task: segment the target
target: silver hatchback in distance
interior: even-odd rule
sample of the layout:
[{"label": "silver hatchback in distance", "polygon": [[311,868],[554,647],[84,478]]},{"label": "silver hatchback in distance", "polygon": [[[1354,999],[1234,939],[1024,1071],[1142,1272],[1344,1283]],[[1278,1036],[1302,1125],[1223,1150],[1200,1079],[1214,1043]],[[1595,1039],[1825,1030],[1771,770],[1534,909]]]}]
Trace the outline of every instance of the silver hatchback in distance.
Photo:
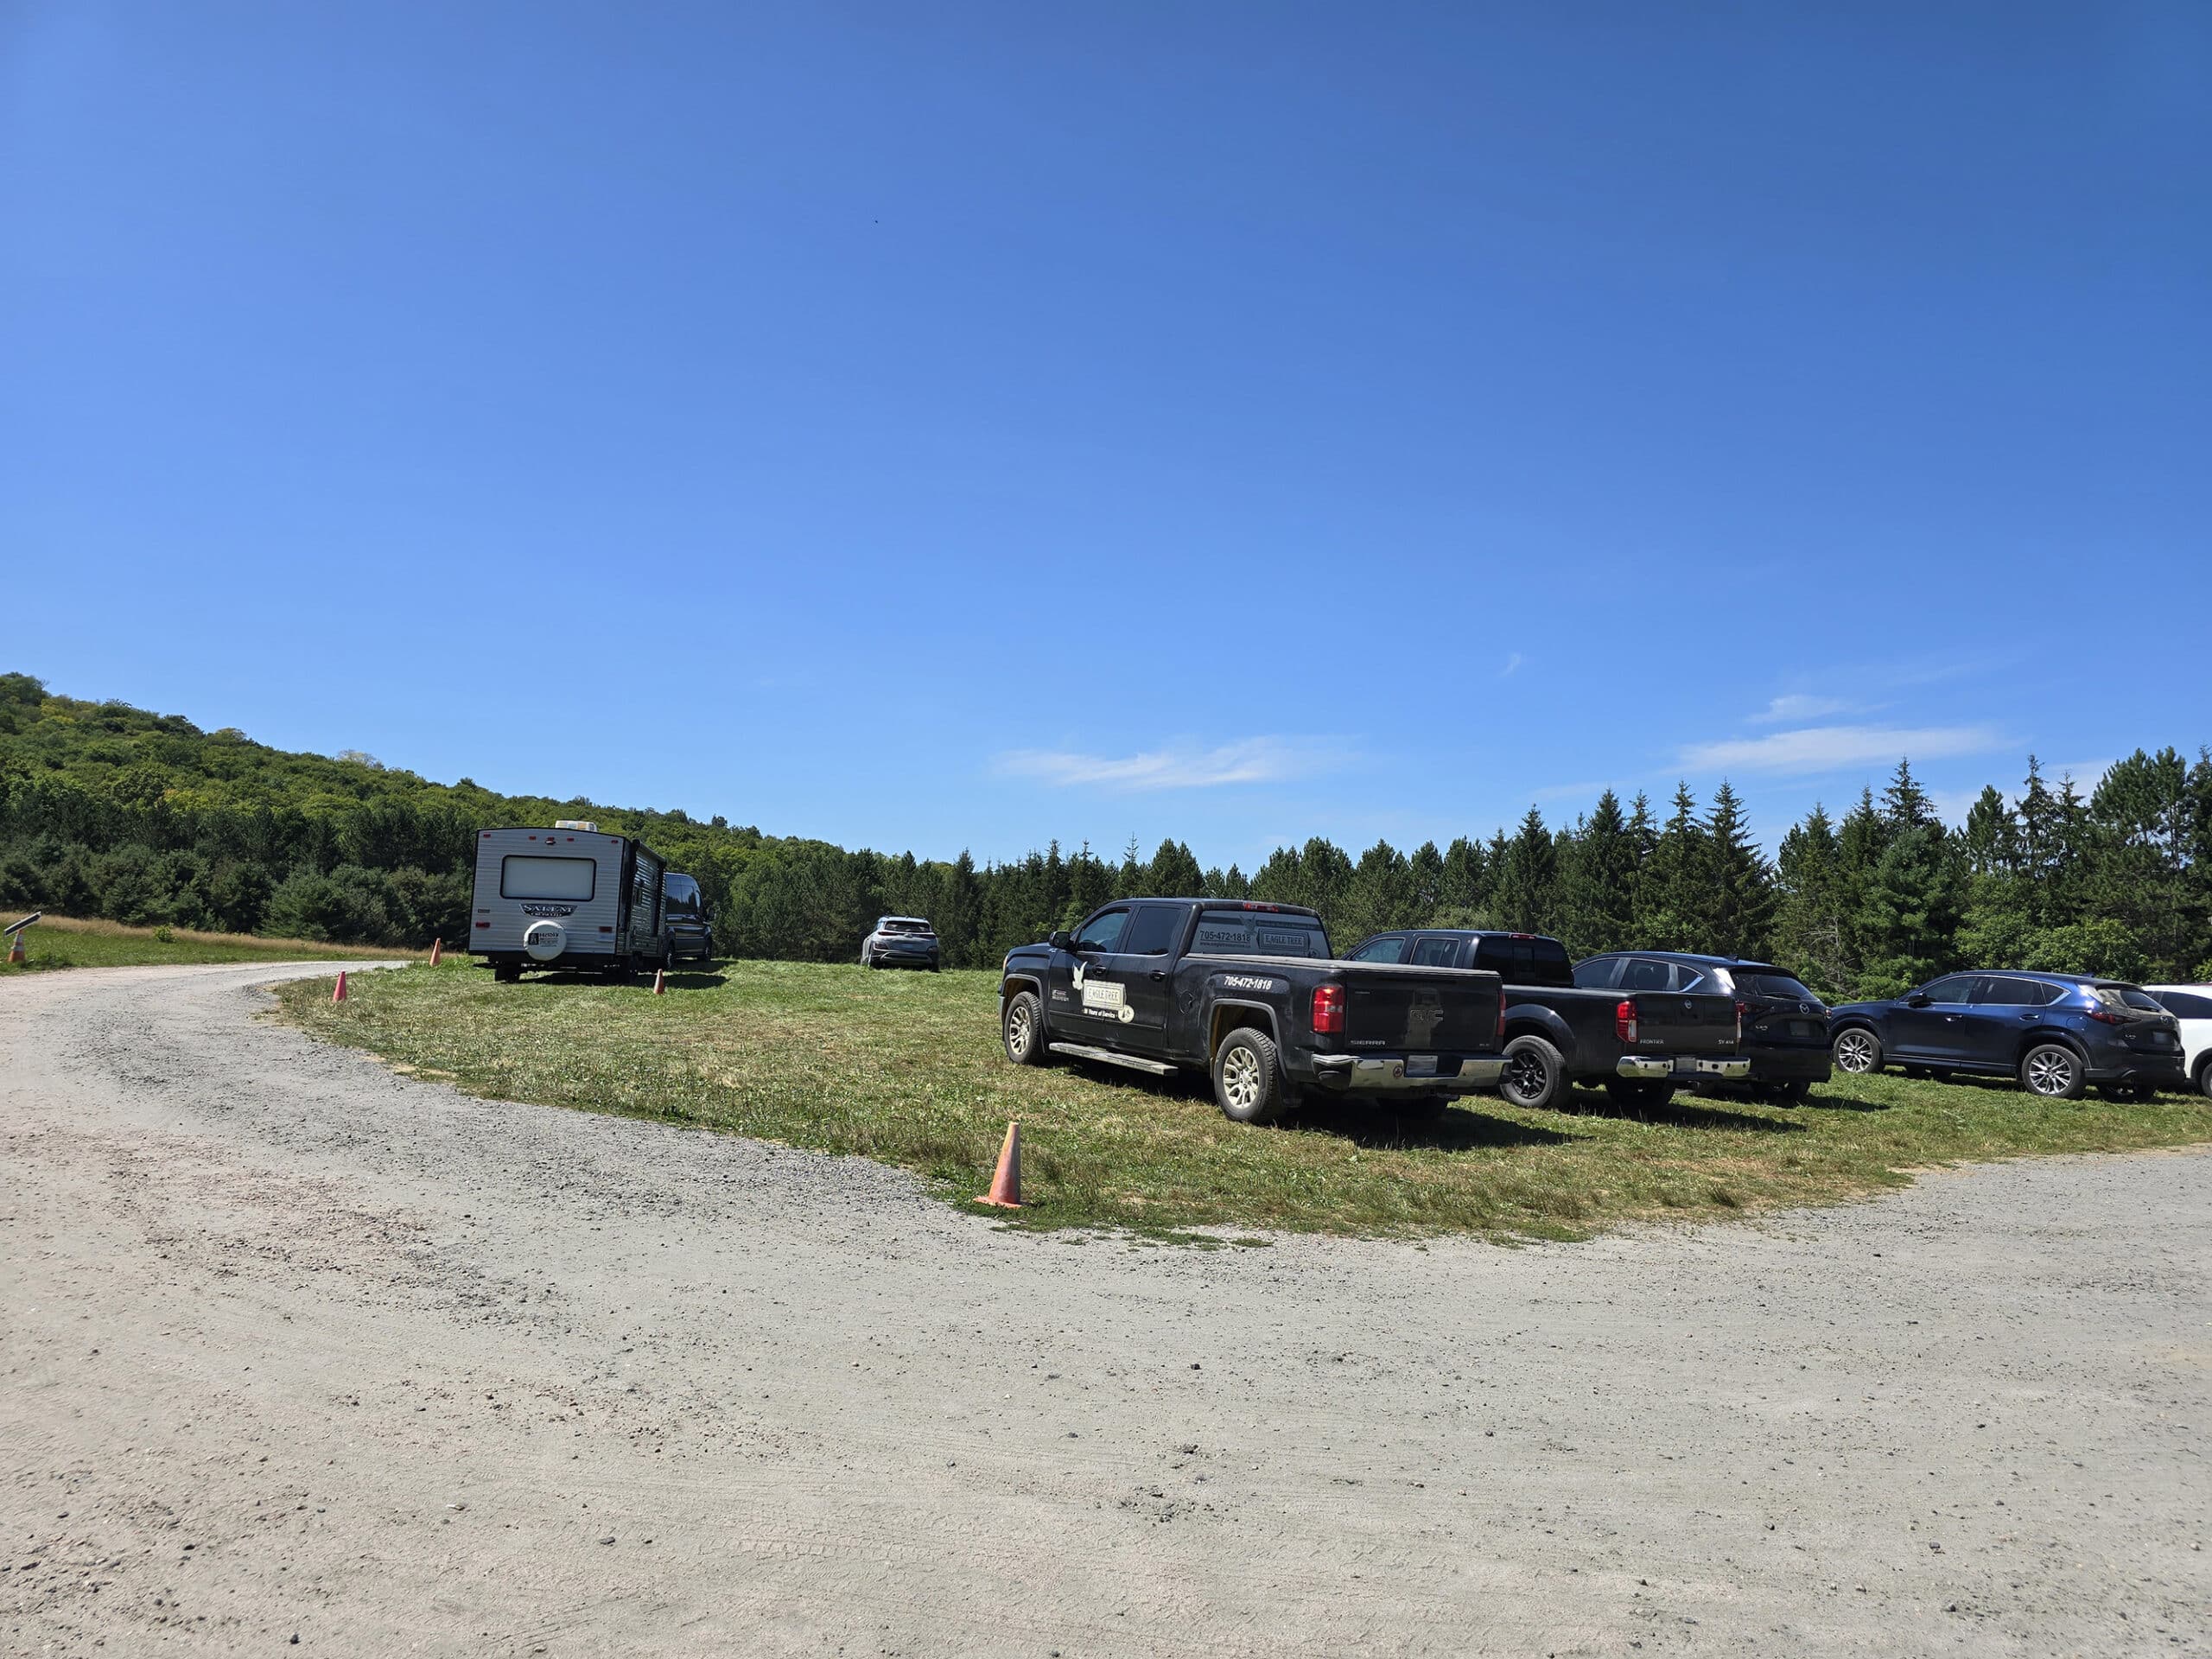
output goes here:
[{"label": "silver hatchback in distance", "polygon": [[861,955],[861,965],[872,969],[901,966],[924,967],[934,972],[941,969],[941,944],[931,924],[925,918],[889,916],[880,918],[874,931],[863,940]]}]

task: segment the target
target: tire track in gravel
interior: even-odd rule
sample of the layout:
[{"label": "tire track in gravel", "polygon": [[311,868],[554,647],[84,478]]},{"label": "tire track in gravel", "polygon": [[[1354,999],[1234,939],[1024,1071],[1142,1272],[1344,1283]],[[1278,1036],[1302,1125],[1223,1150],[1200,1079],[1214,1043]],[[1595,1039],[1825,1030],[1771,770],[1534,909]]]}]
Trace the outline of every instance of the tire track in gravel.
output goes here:
[{"label": "tire track in gravel", "polygon": [[256,1018],[276,970],[263,965],[56,973],[0,985],[0,1631],[11,1650],[976,1654],[2193,1652],[2212,1646],[2204,1431],[2212,1419],[2212,1160],[2202,1153],[2056,1160],[1939,1174],[1870,1204],[1702,1231],[1641,1231],[1562,1248],[1280,1239],[1268,1249],[1201,1252],[1000,1232],[879,1166],[625,1119],[472,1100]]}]

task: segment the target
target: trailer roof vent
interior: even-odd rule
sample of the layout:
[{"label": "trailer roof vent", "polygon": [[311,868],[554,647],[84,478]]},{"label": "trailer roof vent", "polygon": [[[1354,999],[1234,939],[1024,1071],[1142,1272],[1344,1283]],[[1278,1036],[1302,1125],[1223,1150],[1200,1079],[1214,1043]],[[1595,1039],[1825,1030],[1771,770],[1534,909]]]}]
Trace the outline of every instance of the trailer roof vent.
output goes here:
[{"label": "trailer roof vent", "polygon": [[572,820],[557,820],[553,827],[556,830],[597,833],[598,828],[594,821]]}]

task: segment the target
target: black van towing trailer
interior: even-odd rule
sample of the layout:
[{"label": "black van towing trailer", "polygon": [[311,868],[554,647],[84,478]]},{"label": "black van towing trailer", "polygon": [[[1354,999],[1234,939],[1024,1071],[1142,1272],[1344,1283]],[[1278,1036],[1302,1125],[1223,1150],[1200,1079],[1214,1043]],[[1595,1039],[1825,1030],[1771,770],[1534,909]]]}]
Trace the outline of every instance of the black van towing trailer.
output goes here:
[{"label": "black van towing trailer", "polygon": [[1334,959],[1319,916],[1297,906],[1190,899],[1133,899],[1102,906],[1075,928],[1007,954],[1001,986],[1003,1045],[1014,1064],[1039,1066],[1056,1055],[1111,1064],[1157,1075],[1204,1069],[1223,1113],[1236,1122],[1262,1123],[1300,1100],[1342,1097],[1433,1111],[1458,1096],[1497,1085],[1503,1064],[1498,1039],[1504,1005],[1497,974],[1449,967],[1379,966]]},{"label": "black van towing trailer", "polygon": [[1505,985],[1504,1064],[1498,1092],[1509,1103],[1534,1109],[1556,1105],[1572,1083],[1601,1083],[1617,1102],[1646,1107],[1665,1103],[1683,1084],[1744,1080],[1750,1073],[1751,1061],[1739,1052],[1742,1008],[1733,995],[1578,989],[1566,947],[1555,938],[1536,934],[1471,930],[1408,930],[1374,936],[1353,948],[1353,960],[1488,969],[1501,975]]}]

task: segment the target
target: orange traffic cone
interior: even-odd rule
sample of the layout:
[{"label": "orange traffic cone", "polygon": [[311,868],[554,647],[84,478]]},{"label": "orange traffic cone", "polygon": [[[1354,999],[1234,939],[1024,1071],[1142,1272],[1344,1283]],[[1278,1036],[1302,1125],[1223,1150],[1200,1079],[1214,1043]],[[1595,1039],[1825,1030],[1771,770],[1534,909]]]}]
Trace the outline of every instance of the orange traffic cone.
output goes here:
[{"label": "orange traffic cone", "polygon": [[1019,1122],[1010,1120],[989,1192],[976,1200],[980,1204],[1005,1208],[1021,1208],[1020,1193],[1020,1147]]},{"label": "orange traffic cone", "polygon": [[338,975],[332,1000],[334,1003],[345,1001],[347,998],[346,973],[343,969]]},{"label": "orange traffic cone", "polygon": [[22,933],[18,931],[10,935],[10,944],[6,960],[10,963],[23,963],[27,960]]},{"label": "orange traffic cone", "polygon": [[664,969],[657,969],[652,994],[657,996],[665,995]]},{"label": "orange traffic cone", "polygon": [[442,938],[434,938],[433,947],[429,958],[429,965],[435,968],[439,965],[442,958]]}]

